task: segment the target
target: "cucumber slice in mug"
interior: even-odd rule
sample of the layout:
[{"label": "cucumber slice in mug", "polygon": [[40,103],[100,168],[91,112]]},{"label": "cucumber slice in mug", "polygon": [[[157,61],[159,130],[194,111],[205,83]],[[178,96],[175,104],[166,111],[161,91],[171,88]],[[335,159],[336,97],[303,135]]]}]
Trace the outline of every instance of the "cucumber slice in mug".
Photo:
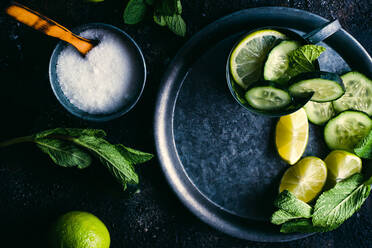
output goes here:
[{"label": "cucumber slice in mug", "polygon": [[372,80],[368,78],[364,75],[358,72],[351,71],[341,76],[342,79],[345,86],[346,90],[345,94],[339,99],[333,102],[333,105],[336,111],[339,112],[349,109],[357,110],[362,111],[366,113],[371,116],[372,114]]},{"label": "cucumber slice in mug", "polygon": [[314,92],[314,94],[311,99],[311,101],[320,102],[326,102],[335,100],[339,98],[344,94],[345,90],[342,80],[337,74],[328,72],[310,72],[306,73],[303,73],[297,76],[290,80],[290,85],[289,90],[290,94],[296,97],[307,93]]},{"label": "cucumber slice in mug", "polygon": [[330,120],[326,125],[324,131],[324,135],[325,141],[328,146],[331,150],[345,150],[351,152],[353,152],[354,147],[367,135],[372,128],[372,121],[367,114],[357,111],[345,111]]},{"label": "cucumber slice in mug", "polygon": [[332,118],[335,114],[335,112],[333,106],[331,102],[320,103],[311,101],[309,101],[304,107],[305,110],[309,121],[314,124],[318,125],[322,125]]},{"label": "cucumber slice in mug", "polygon": [[274,81],[278,83],[283,84],[289,81],[290,77],[286,73],[289,66],[289,54],[301,46],[300,42],[294,41],[282,41],[270,51],[264,66],[264,79],[267,80]]},{"label": "cucumber slice in mug", "polygon": [[292,103],[292,99],[288,92],[283,89],[276,87],[273,83],[264,84],[257,86],[251,88],[246,92],[245,97],[250,106],[258,110],[271,111],[278,110],[282,109]]}]

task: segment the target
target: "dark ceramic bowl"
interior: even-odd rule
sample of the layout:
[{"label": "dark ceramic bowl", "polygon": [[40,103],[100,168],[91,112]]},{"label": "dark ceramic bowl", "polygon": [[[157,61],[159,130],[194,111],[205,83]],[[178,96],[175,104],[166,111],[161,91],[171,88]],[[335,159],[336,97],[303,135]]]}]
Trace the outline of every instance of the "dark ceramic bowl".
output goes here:
[{"label": "dark ceramic bowl", "polygon": [[50,60],[49,69],[49,75],[51,86],[55,95],[64,108],[72,114],[80,118],[87,120],[100,122],[112,120],[120,117],[133,108],[138,101],[143,91],[146,80],[146,64],[141,50],[134,40],[126,33],[122,30],[111,25],[100,23],[89,23],[91,24],[86,24],[73,29],[72,31],[78,34],[89,29],[105,29],[115,33],[122,37],[123,40],[128,47],[128,55],[130,58],[131,63],[133,63],[131,72],[133,80],[131,83],[135,87],[131,87],[130,98],[115,112],[104,114],[90,114],[78,108],[70,102],[64,94],[60,86],[60,83],[57,76],[56,69],[58,57],[63,49],[68,45],[66,42],[59,42],[53,52]]},{"label": "dark ceramic bowl", "polygon": [[[237,102],[246,109],[250,111],[255,113],[273,117],[277,117],[290,114],[296,111],[302,107],[310,100],[311,96],[304,98],[294,98],[292,104],[285,108],[275,111],[269,111],[259,110],[249,105],[244,96],[246,91],[235,82],[231,74],[230,69],[230,58],[233,52],[240,42],[248,35],[257,31],[266,29],[270,29],[278,31],[284,34],[291,39],[301,42],[302,45],[309,44],[314,44],[320,42],[334,33],[340,29],[341,27],[337,19],[326,24],[303,36],[300,35],[292,30],[281,27],[272,26],[264,27],[250,31],[249,33],[244,34],[240,40],[235,44],[231,50],[227,60],[226,67],[226,78],[229,89],[232,95]],[[319,71],[319,62],[316,60],[315,66]],[[261,80],[263,81],[263,77]]]}]

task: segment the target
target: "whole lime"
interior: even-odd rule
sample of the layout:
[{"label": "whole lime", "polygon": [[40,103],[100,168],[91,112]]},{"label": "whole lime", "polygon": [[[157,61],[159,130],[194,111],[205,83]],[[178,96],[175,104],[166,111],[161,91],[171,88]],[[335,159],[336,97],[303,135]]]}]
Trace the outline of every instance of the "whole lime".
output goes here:
[{"label": "whole lime", "polygon": [[109,248],[110,244],[110,236],[108,230],[103,222],[91,213],[78,211],[71,211],[59,217],[53,227],[51,231],[51,242],[53,248]]}]

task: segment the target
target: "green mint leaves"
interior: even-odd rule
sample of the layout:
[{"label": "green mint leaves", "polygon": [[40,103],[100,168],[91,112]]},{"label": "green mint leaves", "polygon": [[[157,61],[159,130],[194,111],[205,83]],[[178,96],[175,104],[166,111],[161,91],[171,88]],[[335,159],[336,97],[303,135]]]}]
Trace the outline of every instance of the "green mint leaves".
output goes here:
[{"label": "green mint leaves", "polygon": [[177,14],[175,14],[171,16],[164,16],[164,19],[166,24],[171,31],[177,35],[181,36],[185,36],[186,32],[186,24],[182,18],[181,15]]},{"label": "green mint leaves", "polygon": [[180,0],[130,0],[127,5],[124,12],[123,16],[125,24],[136,24],[142,21],[145,17],[147,10],[151,8],[153,9],[153,18],[156,23],[161,26],[166,26],[174,33],[180,36],[186,36],[186,24],[181,16],[182,12],[182,5]]},{"label": "green mint leaves", "polygon": [[280,210],[278,210],[272,214],[271,221],[274,224],[279,225],[294,219],[306,218],[310,218],[312,213],[312,207],[306,203],[296,198],[293,194],[286,190],[279,194],[279,195],[273,204]]},{"label": "green mint leaves", "polygon": [[284,223],[281,228],[280,231],[280,232],[284,233],[288,233],[297,232],[304,233],[323,232],[327,230],[322,229],[324,228],[314,226],[310,219],[298,219],[300,220],[296,220]]},{"label": "green mint leaves", "polygon": [[314,63],[319,56],[327,49],[323,47],[316,45],[305,45],[303,46],[298,48],[291,53],[289,55],[289,61],[290,65],[289,68],[290,68],[287,73],[290,77],[293,77],[301,73],[315,71],[315,67]]},{"label": "green mint leaves", "polygon": [[324,192],[320,195],[315,204],[314,208],[304,202],[299,200],[292,194],[287,191],[284,191],[280,194],[275,202],[275,206],[280,209],[273,213],[271,220],[272,223],[278,225],[282,225],[280,231],[284,233],[297,232],[324,232],[333,230],[337,228],[357,211],[358,211],[369,195],[371,190],[372,178],[364,182],[361,174],[354,174],[354,175],[336,184],[334,188]]},{"label": "green mint leaves", "polygon": [[77,146],[67,141],[55,139],[47,139],[43,138],[41,139],[35,139],[34,143],[35,142],[39,148],[51,158],[55,164],[64,167],[78,167],[80,170],[87,167],[91,165],[92,160],[91,156],[85,151],[81,149]]},{"label": "green mint leaves", "polygon": [[286,190],[279,194],[279,195],[274,203],[274,205],[278,208],[283,210],[293,215],[300,217],[308,218],[311,216],[312,208],[311,206],[304,202],[296,198],[297,197],[288,191]]},{"label": "green mint leaves", "polygon": [[318,199],[315,205],[314,210],[312,221],[314,225],[332,230],[338,227],[346,220],[352,216],[361,206],[367,198],[370,192],[370,186],[364,185],[363,182],[363,177],[359,174],[355,174],[349,178],[336,184],[336,186],[330,190],[323,193]]},{"label": "green mint leaves", "polygon": [[273,213],[273,214],[271,217],[271,223],[272,223],[276,225],[280,225],[289,221],[292,220],[301,218],[301,216],[297,216],[287,212],[284,210],[280,209]]},{"label": "green mint leaves", "polygon": [[136,24],[140,22],[144,19],[146,13],[147,7],[147,0],[145,3],[145,0],[130,0],[127,5],[126,9],[125,9],[123,17],[126,24]]},{"label": "green mint leaves", "polygon": [[44,131],[31,136],[23,137],[0,143],[0,148],[10,145],[23,142],[33,142],[59,166],[68,167],[75,167],[82,169],[90,166],[92,159],[92,155],[98,158],[125,189],[128,184],[138,184],[139,180],[137,175],[134,169],[134,165],[145,162],[151,159],[154,155],[131,149],[120,144],[114,145],[110,143],[104,138],[106,134],[103,130],[89,129],[59,128],[50,130]]},{"label": "green mint leaves", "polygon": [[364,181],[364,185],[369,186],[367,185],[372,185],[372,177],[370,177],[365,183]]},{"label": "green mint leaves", "polygon": [[372,129],[369,133],[354,149],[355,154],[361,158],[370,159],[372,159]]}]

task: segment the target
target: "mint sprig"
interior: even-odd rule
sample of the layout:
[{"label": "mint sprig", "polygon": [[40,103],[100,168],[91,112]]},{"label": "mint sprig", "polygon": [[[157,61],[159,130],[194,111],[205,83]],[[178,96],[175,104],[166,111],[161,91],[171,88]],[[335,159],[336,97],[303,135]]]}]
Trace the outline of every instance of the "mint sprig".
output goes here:
[{"label": "mint sprig", "polygon": [[304,202],[296,198],[296,196],[286,190],[279,194],[277,198],[274,203],[274,204],[279,210],[273,213],[271,219],[271,223],[278,225],[282,224],[291,220],[303,218],[310,218],[313,210],[311,206]]},{"label": "mint sprig", "polygon": [[290,233],[294,232],[307,233],[319,232],[323,232],[327,231],[327,230],[321,227],[314,226],[311,220],[309,219],[298,219],[300,220],[295,220],[284,223],[281,227],[280,232],[285,233]]},{"label": "mint sprig", "polygon": [[361,141],[354,149],[355,154],[361,158],[370,159],[372,159],[372,130],[371,130],[368,135],[361,140]]},{"label": "mint sprig", "polygon": [[145,0],[130,0],[127,5],[124,12],[123,17],[126,24],[136,24],[140,22],[144,19],[146,13],[147,7]]},{"label": "mint sprig", "polygon": [[138,176],[134,169],[134,165],[145,162],[151,159],[154,155],[147,153],[141,152],[124,146],[120,144],[115,145],[108,142],[105,138],[106,134],[103,130],[91,129],[57,128],[56,129],[46,130],[30,136],[22,137],[3,142],[0,142],[0,148],[20,143],[27,142],[35,143],[44,153],[48,154],[55,164],[64,167],[75,167],[83,169],[91,165],[92,159],[92,155],[98,158],[102,163],[107,168],[123,187],[125,190],[128,184],[138,184],[139,181]]},{"label": "mint sprig", "polygon": [[312,221],[314,225],[332,230],[336,229],[338,227],[345,221],[353,215],[362,205],[367,198],[370,193],[370,186],[363,184],[363,176],[360,174],[355,174],[349,178],[336,184],[336,186],[320,195],[315,205],[314,210]]},{"label": "mint sprig", "polygon": [[182,5],[180,0],[130,0],[127,5],[124,12],[123,16],[125,24],[136,24],[140,22],[145,18],[146,12],[150,9],[153,13],[153,18],[154,22],[161,26],[166,26],[174,33],[180,36],[186,36],[186,24],[181,15],[182,13]]},{"label": "mint sprig", "polygon": [[333,230],[337,228],[349,218],[357,211],[358,211],[368,197],[371,190],[372,178],[370,178],[365,182],[361,174],[354,174],[354,175],[338,183],[331,189],[322,193],[315,203],[314,208],[307,204],[297,199],[294,199],[295,196],[290,193],[285,191],[281,193],[275,203],[275,206],[279,208],[271,217],[271,223],[278,225],[282,225],[280,231],[284,233],[297,232],[324,232]]},{"label": "mint sprig", "polygon": [[288,71],[285,73],[291,77],[293,77],[300,74],[300,73],[311,72],[316,70],[314,63],[318,58],[326,49],[324,47],[316,45],[305,45],[303,46],[298,48],[289,54],[289,63],[290,63]]}]

